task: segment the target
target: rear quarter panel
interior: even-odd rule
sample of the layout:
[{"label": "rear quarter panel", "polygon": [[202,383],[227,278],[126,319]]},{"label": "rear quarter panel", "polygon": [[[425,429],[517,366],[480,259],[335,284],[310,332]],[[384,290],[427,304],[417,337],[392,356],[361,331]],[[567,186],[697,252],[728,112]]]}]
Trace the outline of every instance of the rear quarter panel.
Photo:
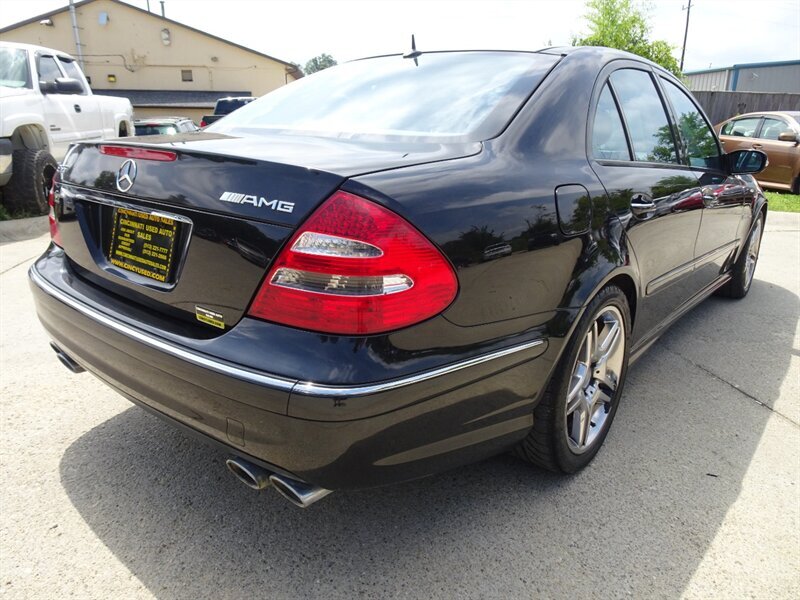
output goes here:
[{"label": "rear quarter panel", "polygon": [[[549,75],[502,135],[486,142],[477,156],[360,176],[348,184],[351,190],[382,202],[411,221],[443,250],[457,270],[460,288],[458,297],[442,317],[456,329],[469,330],[476,342],[485,336],[516,336],[533,327],[541,327],[557,350],[570,333],[577,316],[601,285],[618,272],[633,273],[618,215],[610,211],[604,188],[589,165],[584,145],[590,97],[596,76],[606,58],[600,50],[589,59],[573,60],[569,56]],[[567,184],[583,186],[589,194],[576,207],[590,225],[584,233],[567,234],[555,203],[555,188]],[[485,248],[500,243],[508,243],[512,254],[484,261]]]}]

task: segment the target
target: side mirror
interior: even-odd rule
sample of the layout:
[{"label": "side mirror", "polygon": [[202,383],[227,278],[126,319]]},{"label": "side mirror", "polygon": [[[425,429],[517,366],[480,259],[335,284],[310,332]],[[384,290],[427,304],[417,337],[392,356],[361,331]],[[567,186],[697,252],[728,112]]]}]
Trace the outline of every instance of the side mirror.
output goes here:
[{"label": "side mirror", "polygon": [[768,158],[767,154],[759,150],[737,150],[725,155],[726,162],[728,167],[728,172],[732,174],[757,174],[764,170],[768,164]]},{"label": "side mirror", "polygon": [[797,134],[791,131],[787,130],[779,134],[778,140],[788,142],[797,142]]},{"label": "side mirror", "polygon": [[72,78],[57,78],[55,81],[56,89],[56,93],[63,94],[84,94],[84,89],[83,85],[79,80]]},{"label": "side mirror", "polygon": [[39,80],[39,85],[40,89],[43,94],[48,94],[57,93],[57,85],[55,81],[51,81]]}]

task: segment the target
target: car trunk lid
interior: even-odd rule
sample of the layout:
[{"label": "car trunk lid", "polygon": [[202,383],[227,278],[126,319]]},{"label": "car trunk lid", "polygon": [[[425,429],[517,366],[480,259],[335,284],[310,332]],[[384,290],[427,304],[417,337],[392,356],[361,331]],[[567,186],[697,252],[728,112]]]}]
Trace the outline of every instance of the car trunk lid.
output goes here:
[{"label": "car trunk lid", "polygon": [[118,142],[76,145],[61,166],[56,206],[63,247],[77,275],[138,305],[144,305],[159,315],[169,314],[196,328],[200,336],[223,332],[241,319],[276,253],[301,222],[351,175],[428,161],[454,158],[478,151],[481,145],[445,147],[382,145],[291,138],[258,141],[211,134],[167,136],[135,144]]}]

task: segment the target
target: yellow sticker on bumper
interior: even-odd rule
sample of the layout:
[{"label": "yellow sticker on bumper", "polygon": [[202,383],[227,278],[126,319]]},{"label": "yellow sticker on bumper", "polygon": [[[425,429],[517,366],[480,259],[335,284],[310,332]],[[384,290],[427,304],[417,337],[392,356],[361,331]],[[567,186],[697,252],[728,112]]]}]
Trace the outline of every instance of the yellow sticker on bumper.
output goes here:
[{"label": "yellow sticker on bumper", "polygon": [[222,314],[195,305],[196,318],[200,321],[218,328],[223,329],[225,328],[224,317]]}]

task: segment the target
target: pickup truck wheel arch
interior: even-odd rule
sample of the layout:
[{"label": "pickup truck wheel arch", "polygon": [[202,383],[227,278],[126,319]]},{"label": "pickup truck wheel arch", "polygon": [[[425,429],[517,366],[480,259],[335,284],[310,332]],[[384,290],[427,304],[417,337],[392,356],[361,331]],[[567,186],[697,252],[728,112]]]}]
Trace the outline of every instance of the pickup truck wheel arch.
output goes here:
[{"label": "pickup truck wheel arch", "polygon": [[24,149],[36,150],[41,149],[49,150],[49,145],[46,132],[39,125],[33,124],[18,126],[11,135],[12,144],[15,150]]}]

